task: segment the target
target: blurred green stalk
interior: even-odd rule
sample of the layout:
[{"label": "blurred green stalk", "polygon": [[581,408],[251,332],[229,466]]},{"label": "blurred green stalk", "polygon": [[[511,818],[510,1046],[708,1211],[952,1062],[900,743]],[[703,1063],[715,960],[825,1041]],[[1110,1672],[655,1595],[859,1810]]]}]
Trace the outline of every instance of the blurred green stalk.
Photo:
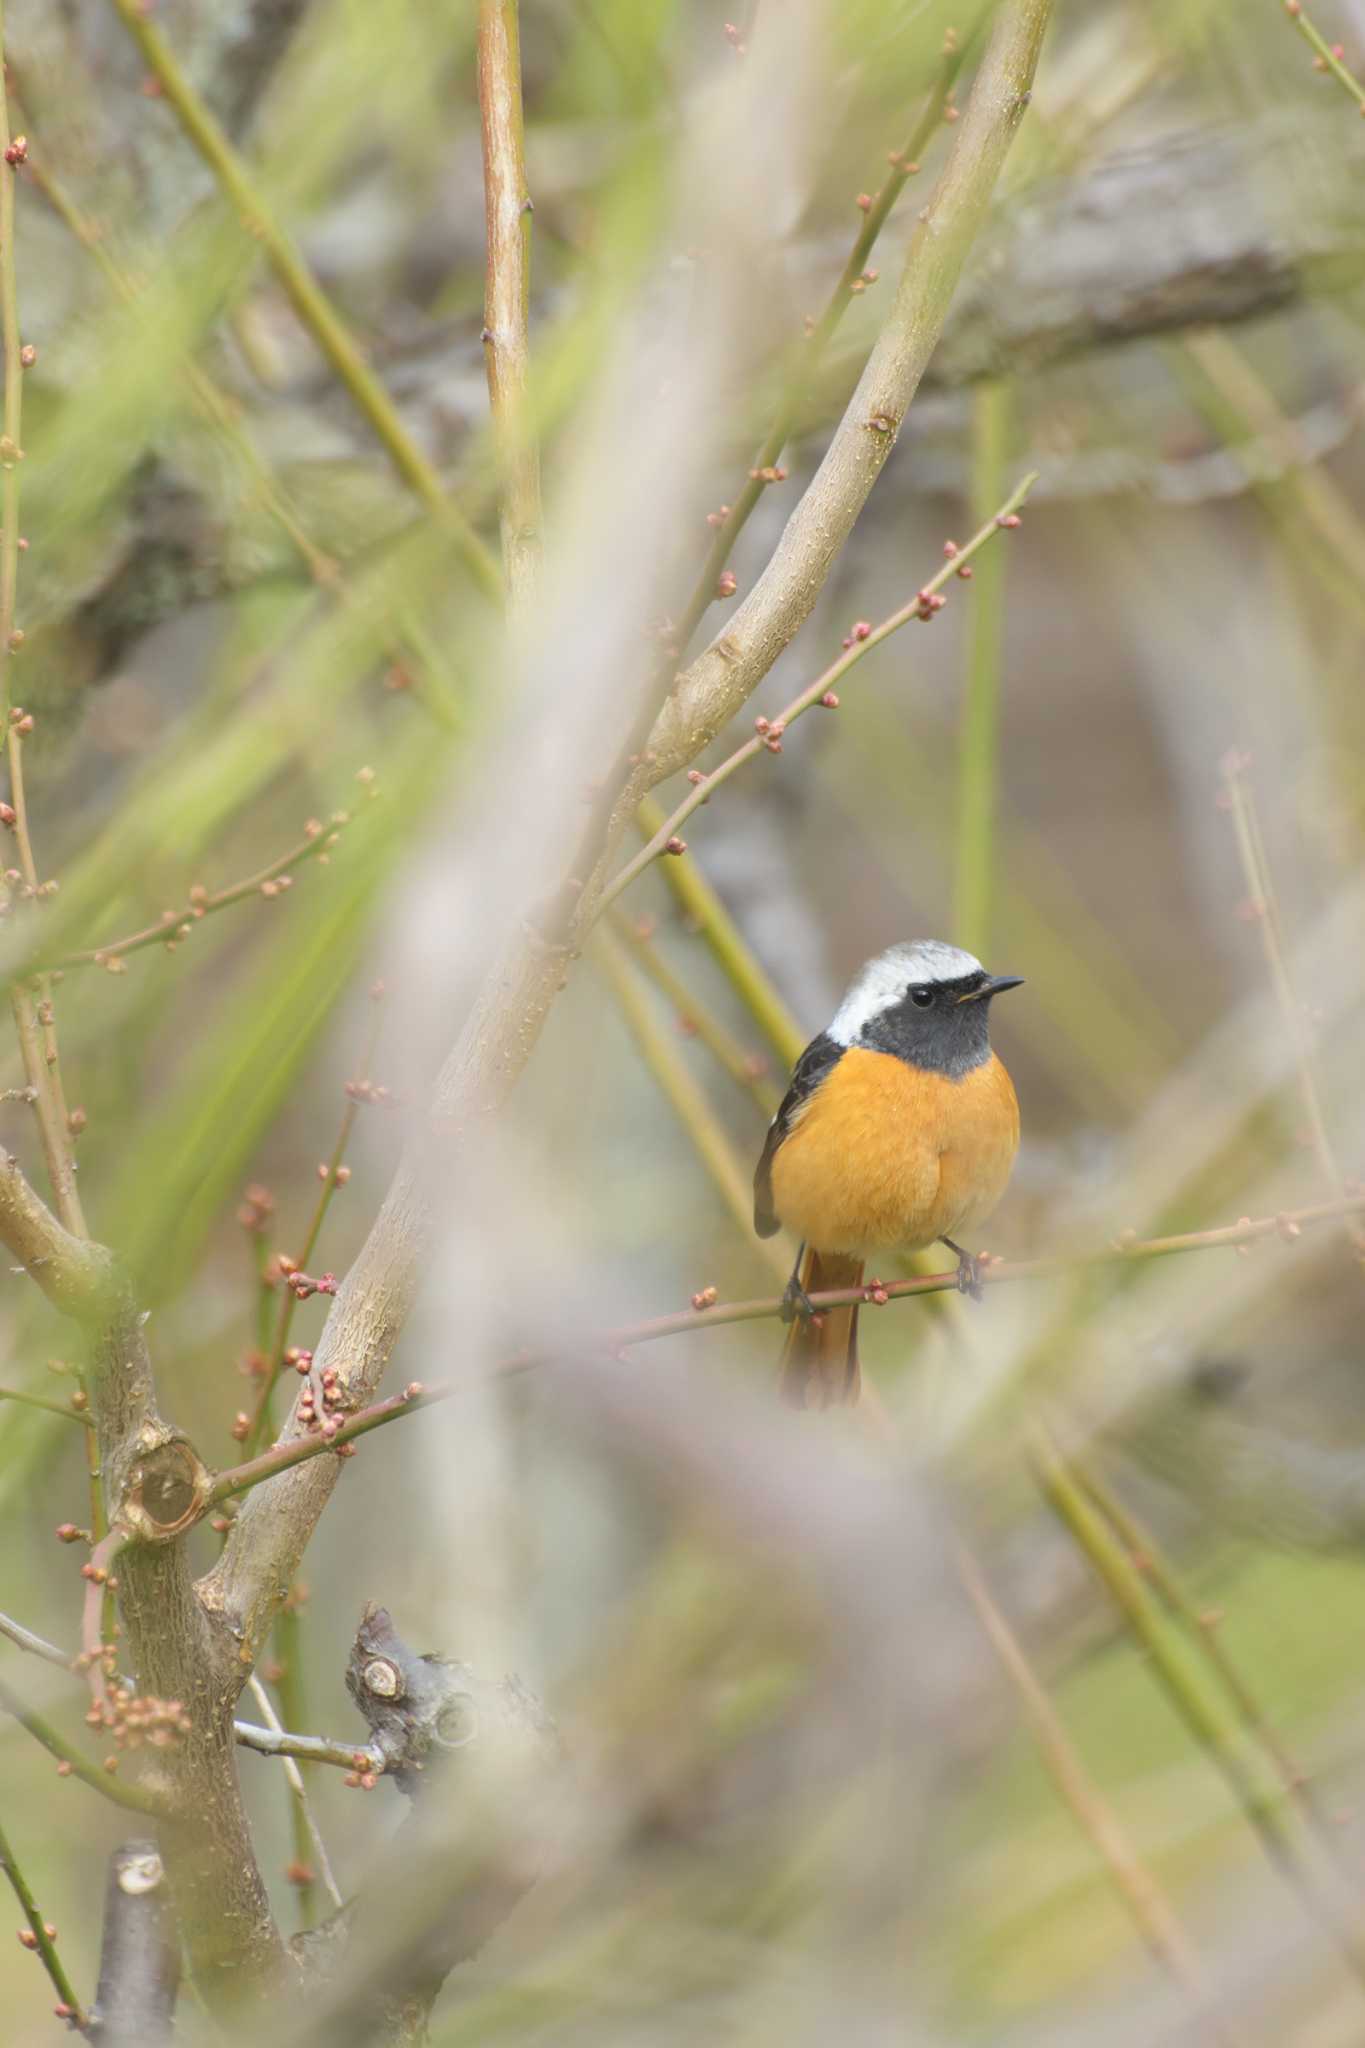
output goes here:
[{"label": "blurred green stalk", "polygon": [[[989,951],[995,866],[1005,549],[988,546],[974,564],[975,594],[969,608],[965,684],[960,727],[954,925],[959,944],[984,959]],[[971,439],[970,525],[975,529],[984,523],[1003,498],[1013,423],[1012,393],[1007,383],[983,383],[973,399]]]}]

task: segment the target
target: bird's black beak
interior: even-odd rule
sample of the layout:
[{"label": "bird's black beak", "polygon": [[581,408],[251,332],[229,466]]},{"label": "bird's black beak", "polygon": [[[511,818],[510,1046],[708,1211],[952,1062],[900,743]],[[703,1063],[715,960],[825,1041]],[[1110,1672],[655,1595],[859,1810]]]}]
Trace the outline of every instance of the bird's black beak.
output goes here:
[{"label": "bird's black beak", "polygon": [[980,987],[958,998],[959,1002],[970,1002],[989,998],[1015,987],[1022,985],[1024,978],[1015,976],[987,976]]}]

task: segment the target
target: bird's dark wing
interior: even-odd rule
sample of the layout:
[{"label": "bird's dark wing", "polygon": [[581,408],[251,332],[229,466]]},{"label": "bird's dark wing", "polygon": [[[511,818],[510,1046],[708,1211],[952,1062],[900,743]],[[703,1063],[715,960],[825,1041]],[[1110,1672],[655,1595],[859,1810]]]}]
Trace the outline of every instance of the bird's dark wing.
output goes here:
[{"label": "bird's dark wing", "polygon": [[757,1234],[764,1238],[773,1236],[781,1226],[774,1211],[771,1182],[772,1161],[791,1127],[801,1106],[821,1083],[842,1055],[844,1048],[823,1032],[810,1043],[796,1063],[788,1089],[768,1130],[754,1180],[754,1223]]}]

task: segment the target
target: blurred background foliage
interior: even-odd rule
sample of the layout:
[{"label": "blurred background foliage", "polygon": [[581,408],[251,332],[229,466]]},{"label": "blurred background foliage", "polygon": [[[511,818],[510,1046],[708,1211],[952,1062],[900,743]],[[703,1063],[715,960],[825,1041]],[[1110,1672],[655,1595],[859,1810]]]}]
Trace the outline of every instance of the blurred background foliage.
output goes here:
[{"label": "blurred background foliage", "polygon": [[[805,1427],[927,1496],[972,1547],[1066,1741],[1199,1958],[1197,1995],[1155,1968],[1100,1847],[1060,1794],[1036,1711],[982,1636],[944,1550],[906,1580],[903,1645],[933,1700],[891,1799],[818,1609],[719,1512],[529,1380],[489,1394],[485,1368],[557,1314],[589,1327],[772,1289],[779,1266],[745,1226],[746,1181],[787,1066],[861,959],[903,936],[943,934],[1028,980],[996,1028],[1023,1103],[1024,1149],[989,1247],[1021,1257],[1274,1214],[1339,1197],[1361,1171],[1364,483],[1360,430],[1365,127],[1277,4],[1064,4],[994,209],[919,403],[817,610],[751,707],[770,715],[831,659],[851,621],[895,610],[1035,467],[1022,530],[992,542],[940,618],[891,638],[849,678],[838,716],[812,715],[688,823],[689,855],[642,876],[559,1000],[499,1146],[487,1241],[449,1240],[397,1374],[471,1381],[453,1408],[369,1439],[315,1540],[287,1644],[286,1717],[354,1734],[341,1672],[360,1598],[385,1599],[409,1637],[485,1666],[514,1661],[608,1774],[620,1807],[577,1880],[528,1903],[438,2008],[438,2040],[1094,2040],[1355,2041],[1365,2002],[1359,1544],[1365,1521],[1361,1255],[1347,1228],[1000,1289],[979,1312],[943,1295],[863,1315],[865,1353],[894,1441],[815,1417]],[[301,1244],[354,1078],[391,1091],[362,1110],[313,1269],[346,1269],[490,941],[477,915],[575,717],[568,691],[519,746],[518,676],[463,531],[496,550],[496,487],[481,353],[483,218],[471,7],[460,0],[162,0],[148,12],[396,405],[402,433],[447,490],[453,525],[413,491],[179,123],[112,5],[14,0],[4,9],[12,124],[30,139],[16,204],[25,386],[17,699],[35,716],[28,797],[41,870],[61,891],[5,930],[7,972],[94,951],[163,919],[188,938],[65,969],[54,994],[91,1228],[129,1260],[151,1317],[162,1405],[222,1465],[278,1303],[268,1259]],[[739,490],[798,343],[939,74],[947,30],[972,59],[979,7],[749,4],[733,30],[711,0],[551,0],[523,8],[534,379],[550,537],[586,622],[643,576],[678,614],[711,539],[704,516]],[[672,556],[637,562],[583,528],[585,455],[606,418],[625,467],[637,426],[621,335],[709,363],[695,476],[657,475]],[[81,1432],[33,1408],[0,1402],[0,1606],[66,1643],[77,1626],[74,1570],[50,1529],[85,1516]],[[74,1975],[93,1981],[104,1843],[119,1825],[2,1724],[0,1803]],[[757,576],[861,366],[953,123],[942,122],[884,233],[783,460],[732,558],[741,595]],[[728,1422],[723,1381],[769,1393],[777,1332],[762,1322],[634,1355]],[[70,1330],[17,1281],[4,1289],[5,1385],[51,1396],[78,1362]],[[731,241],[695,239],[699,136],[722,195],[736,106],[774,171],[757,218],[736,175]],[[309,1782],[344,1892],[354,1889],[397,1800]],[[286,1883],[291,1824],[274,1763],[242,1759],[265,1866],[287,1926],[324,1908]],[[1082,1543],[1046,1480],[1056,1441],[1150,1532]],[[49,1999],[32,1958],[0,1946],[9,2039],[47,2040]],[[69,1686],[0,1642],[16,1684],[77,1727]],[[1292,1765],[1292,1789],[1206,1651],[1215,1639]],[[1322,0],[1313,17],[1361,73],[1360,0]],[[309,854],[212,916],[193,906],[300,847]],[[1143,1576],[1159,1539],[1188,1593],[1190,1622]],[[25,1105],[3,1104],[3,1141],[39,1172]],[[1129,1571],[1138,1609],[1096,1578],[1099,1554]],[[259,1231],[237,1217],[249,1181],[274,1200]],[[738,311],[719,351],[707,339],[717,297]],[[1310,1085],[1331,1143],[1311,1143]]]}]

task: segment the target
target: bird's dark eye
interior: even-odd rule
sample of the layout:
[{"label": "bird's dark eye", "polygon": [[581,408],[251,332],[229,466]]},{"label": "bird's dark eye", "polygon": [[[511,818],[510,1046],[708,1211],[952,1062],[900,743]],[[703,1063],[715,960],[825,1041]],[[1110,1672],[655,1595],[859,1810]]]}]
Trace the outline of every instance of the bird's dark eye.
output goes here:
[{"label": "bird's dark eye", "polygon": [[908,992],[911,999],[915,1006],[923,1009],[929,1007],[933,1000],[933,990],[926,986],[912,986]]}]

